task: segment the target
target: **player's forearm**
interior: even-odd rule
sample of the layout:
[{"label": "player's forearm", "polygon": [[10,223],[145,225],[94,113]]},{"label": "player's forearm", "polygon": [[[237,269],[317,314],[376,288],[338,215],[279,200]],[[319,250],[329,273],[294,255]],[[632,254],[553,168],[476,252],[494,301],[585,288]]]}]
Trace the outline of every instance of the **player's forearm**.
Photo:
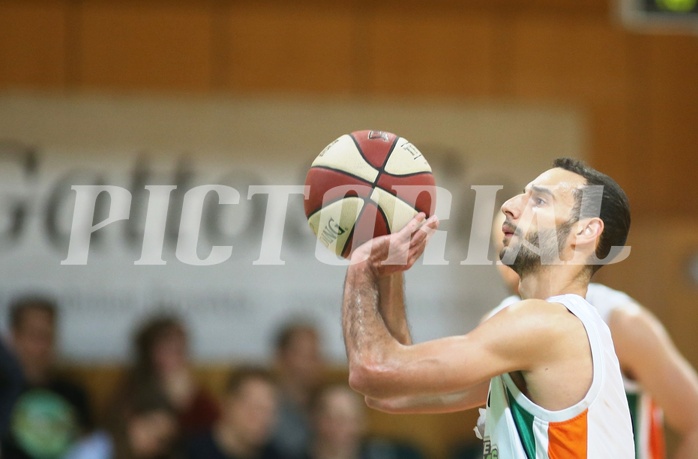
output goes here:
[{"label": "player's forearm", "polygon": [[350,383],[354,389],[367,395],[374,394],[381,391],[380,387],[383,383],[381,374],[388,374],[384,371],[391,366],[386,363],[393,360],[390,355],[399,344],[388,331],[379,311],[379,278],[365,263],[349,266],[346,277],[342,311],[342,323],[345,345],[349,363]]},{"label": "player's forearm", "polygon": [[410,344],[412,343],[405,311],[403,277],[401,272],[379,279],[379,311],[389,332],[396,340],[402,344]]},{"label": "player's forearm", "polygon": [[489,383],[485,382],[467,390],[448,394],[438,394],[394,397],[382,399],[370,397],[364,397],[368,406],[377,410],[397,414],[414,414],[445,413],[466,410],[485,405],[487,398]]}]

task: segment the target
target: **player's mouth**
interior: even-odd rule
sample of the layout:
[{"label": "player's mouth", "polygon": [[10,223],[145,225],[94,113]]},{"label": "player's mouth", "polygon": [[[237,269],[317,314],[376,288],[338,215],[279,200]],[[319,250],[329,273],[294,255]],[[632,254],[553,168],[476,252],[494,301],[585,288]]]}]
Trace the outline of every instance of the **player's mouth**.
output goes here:
[{"label": "player's mouth", "polygon": [[507,222],[505,222],[502,226],[502,231],[504,235],[504,238],[507,239],[514,235],[516,230],[514,226]]}]

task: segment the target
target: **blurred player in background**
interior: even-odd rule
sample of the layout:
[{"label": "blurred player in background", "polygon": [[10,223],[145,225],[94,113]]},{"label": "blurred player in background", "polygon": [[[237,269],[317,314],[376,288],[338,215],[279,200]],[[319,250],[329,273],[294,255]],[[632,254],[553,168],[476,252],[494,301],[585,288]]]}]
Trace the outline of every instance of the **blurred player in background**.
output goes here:
[{"label": "blurred player in background", "polygon": [[609,177],[575,160],[561,159],[527,185],[524,191],[503,204],[505,241],[500,257],[520,275],[520,292],[524,300],[499,312],[466,335],[413,344],[405,318],[402,272],[411,267],[424,250],[428,234],[438,227],[438,219],[420,214],[399,233],[374,239],[355,250],[346,276],[343,309],[343,328],[350,368],[351,387],[364,394],[369,405],[390,412],[446,412],[487,405],[483,450],[485,459],[543,457],[633,459],[635,453],[629,409],[624,393],[620,369],[609,331],[596,312],[583,298],[593,273],[601,266],[593,261],[606,259],[614,246],[624,246],[630,223],[629,205],[622,189]]},{"label": "blurred player in background", "polygon": [[[602,318],[609,326],[623,374],[623,379],[632,417],[637,459],[661,459],[665,457],[663,419],[665,415],[670,426],[682,436],[674,458],[679,459],[698,458],[698,377],[693,369],[675,347],[663,326],[653,314],[626,294],[597,283],[589,283],[586,300],[598,310]],[[491,312],[490,316],[510,305],[518,302],[519,276],[510,267],[500,263],[497,267],[506,285],[513,294],[503,300],[501,304]],[[502,215],[493,226],[493,240],[498,252],[502,249],[503,234],[501,230],[504,219]]]}]

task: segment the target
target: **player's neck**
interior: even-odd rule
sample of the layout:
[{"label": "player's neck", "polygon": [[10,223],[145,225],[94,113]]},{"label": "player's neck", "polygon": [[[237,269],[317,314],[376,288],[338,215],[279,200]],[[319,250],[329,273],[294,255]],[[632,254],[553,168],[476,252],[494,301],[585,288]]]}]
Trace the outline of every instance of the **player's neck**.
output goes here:
[{"label": "player's neck", "polygon": [[559,266],[555,267],[540,267],[535,271],[522,276],[519,286],[519,294],[522,299],[546,299],[552,296],[564,294],[575,294],[585,297],[588,284],[588,278],[577,270],[568,269]]}]

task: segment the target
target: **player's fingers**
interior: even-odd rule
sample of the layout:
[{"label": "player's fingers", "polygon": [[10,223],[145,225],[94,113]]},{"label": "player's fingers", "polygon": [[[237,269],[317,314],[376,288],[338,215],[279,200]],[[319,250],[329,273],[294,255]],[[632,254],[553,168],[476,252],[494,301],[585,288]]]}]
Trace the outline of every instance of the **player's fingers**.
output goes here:
[{"label": "player's fingers", "polygon": [[423,224],[426,219],[426,215],[422,212],[420,212],[409,221],[402,231],[410,235],[417,231]]},{"label": "player's fingers", "polygon": [[436,215],[433,215],[430,217],[420,226],[420,229],[426,232],[428,236],[430,236],[435,233],[441,223]]},{"label": "player's fingers", "polygon": [[412,246],[422,243],[424,241],[429,239],[436,231],[438,229],[439,223],[438,217],[432,215],[428,220],[424,221],[420,228],[416,231],[412,237]]}]

